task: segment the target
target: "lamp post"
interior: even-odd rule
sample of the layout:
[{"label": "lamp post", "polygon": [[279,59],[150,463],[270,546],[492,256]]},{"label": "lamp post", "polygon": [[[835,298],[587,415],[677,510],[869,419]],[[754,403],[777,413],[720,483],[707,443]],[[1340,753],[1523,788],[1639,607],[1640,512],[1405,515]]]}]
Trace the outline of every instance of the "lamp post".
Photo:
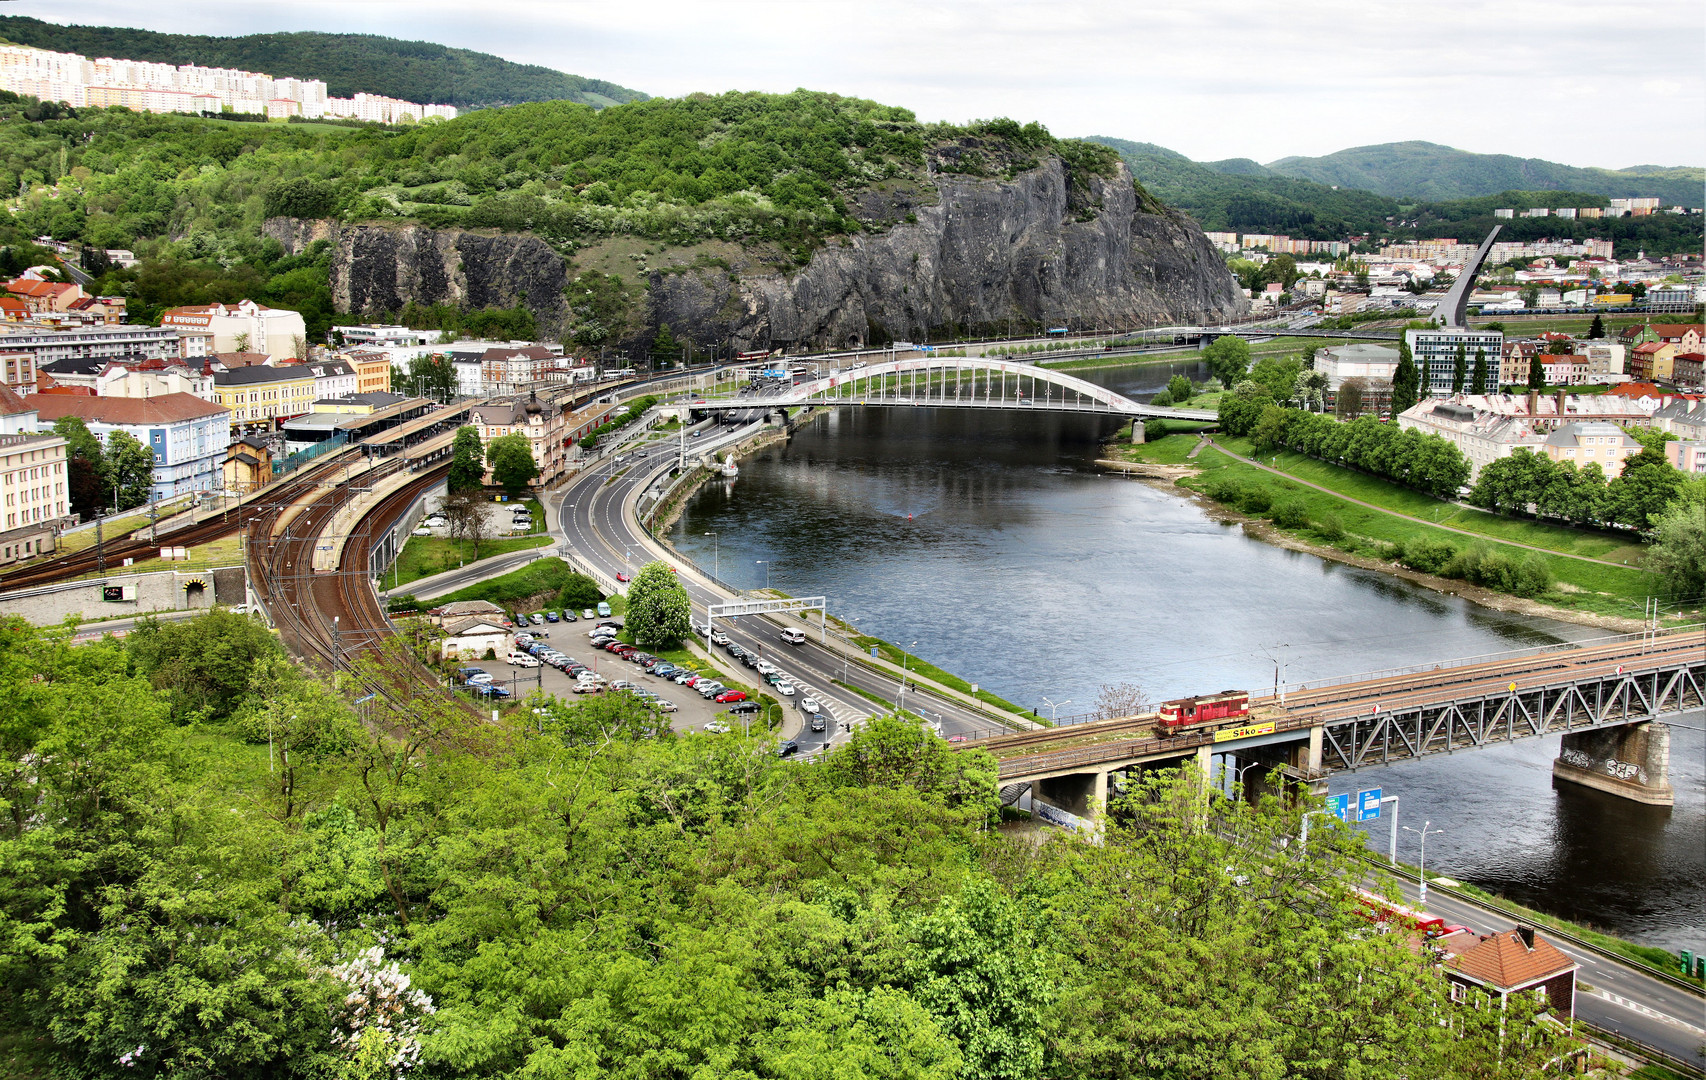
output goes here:
[{"label": "lamp post", "polygon": [[770,561],[762,560],[755,560],[756,564],[765,566],[765,590],[769,591],[769,575]]},{"label": "lamp post", "polygon": [[713,578],[720,578],[720,536],[714,531],[708,531],[704,535],[712,537],[714,541],[714,563]]},{"label": "lamp post", "polygon": [[1051,708],[1051,725],[1057,718],[1058,708],[1065,705],[1072,704],[1071,699],[1067,699],[1060,702],[1056,703],[1044,696],[1042,700],[1045,706]]},{"label": "lamp post", "polygon": [[1427,835],[1432,834],[1436,835],[1441,834],[1444,830],[1430,830],[1431,821],[1425,821],[1423,830],[1415,830],[1407,826],[1403,826],[1403,831],[1411,832],[1418,835],[1420,839],[1419,862],[1419,885],[1418,906],[1424,906],[1426,902],[1427,890],[1425,863],[1425,843]]},{"label": "lamp post", "polygon": [[[897,712],[902,710],[902,701],[909,675],[909,654],[904,650],[902,654],[903,664],[903,677],[899,684],[895,705]],[[907,645],[905,649],[909,650],[917,644],[916,639]]]}]

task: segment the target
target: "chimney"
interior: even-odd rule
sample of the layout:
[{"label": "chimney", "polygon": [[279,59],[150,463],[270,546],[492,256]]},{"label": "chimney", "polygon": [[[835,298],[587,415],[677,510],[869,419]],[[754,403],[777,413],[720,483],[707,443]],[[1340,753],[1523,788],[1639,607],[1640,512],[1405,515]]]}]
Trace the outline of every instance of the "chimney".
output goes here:
[{"label": "chimney", "polygon": [[1517,925],[1516,931],[1520,937],[1526,950],[1532,951],[1535,943],[1535,931],[1532,927],[1524,925]]},{"label": "chimney", "polygon": [[1557,413],[1560,423],[1564,422],[1566,411],[1566,403],[1567,391],[1564,389],[1559,389],[1556,393]]},{"label": "chimney", "polygon": [[1538,409],[1539,393],[1535,389],[1528,392],[1528,413],[1531,418],[1531,420],[1538,417]]}]

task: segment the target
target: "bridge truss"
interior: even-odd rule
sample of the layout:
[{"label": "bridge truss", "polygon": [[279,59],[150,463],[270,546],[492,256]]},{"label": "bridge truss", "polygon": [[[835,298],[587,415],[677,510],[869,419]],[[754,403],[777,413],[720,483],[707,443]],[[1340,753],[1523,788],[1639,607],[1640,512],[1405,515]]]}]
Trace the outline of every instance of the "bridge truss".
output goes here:
[{"label": "bridge truss", "polygon": [[1614,727],[1657,719],[1661,716],[1702,708],[1706,701],[1706,658],[1680,658],[1643,671],[1594,674],[1535,687],[1511,689],[1431,703],[1408,705],[1325,721],[1322,745],[1322,767],[1335,772],[1532,737]]}]

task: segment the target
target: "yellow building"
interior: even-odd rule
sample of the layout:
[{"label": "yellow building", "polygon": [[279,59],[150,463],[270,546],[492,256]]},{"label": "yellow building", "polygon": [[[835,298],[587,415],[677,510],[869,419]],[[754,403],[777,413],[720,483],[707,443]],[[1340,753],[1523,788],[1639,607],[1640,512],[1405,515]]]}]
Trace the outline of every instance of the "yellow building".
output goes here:
[{"label": "yellow building", "polygon": [[311,411],[316,396],[315,379],[312,369],[303,365],[272,366],[255,365],[214,372],[214,389],[217,403],[229,409],[231,426],[238,429],[274,428],[284,420]]},{"label": "yellow building", "polygon": [[1589,464],[1598,464],[1608,480],[1620,475],[1625,460],[1641,451],[1641,444],[1615,424],[1596,422],[1583,422],[1562,425],[1548,434],[1541,446],[1542,453],[1555,462],[1570,462],[1579,469]]},{"label": "yellow building", "polygon": [[368,352],[353,352],[346,355],[347,359],[354,367],[357,374],[357,393],[391,392],[391,362],[387,354]]}]

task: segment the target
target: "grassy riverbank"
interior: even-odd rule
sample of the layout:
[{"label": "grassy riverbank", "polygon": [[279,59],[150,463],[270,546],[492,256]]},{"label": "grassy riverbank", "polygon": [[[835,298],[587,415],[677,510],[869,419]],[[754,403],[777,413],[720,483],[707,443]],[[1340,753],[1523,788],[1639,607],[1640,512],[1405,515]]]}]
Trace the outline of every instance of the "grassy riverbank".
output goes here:
[{"label": "grassy riverbank", "polygon": [[[1283,452],[1261,455],[1287,476],[1278,476],[1209,447],[1188,460],[1196,438],[1178,434],[1143,446],[1122,448],[1120,456],[1133,461],[1196,465],[1202,472],[1179,483],[1242,514],[1320,554],[1336,553],[1393,566],[1404,547],[1422,541],[1461,551],[1475,548],[1517,563],[1536,562],[1544,569],[1550,583],[1530,600],[1563,611],[1639,619],[1647,597],[1659,592],[1655,578],[1637,567],[1641,546],[1617,535],[1506,518],[1435,499],[1357,472]],[[1225,445],[1236,453],[1249,453],[1249,443],[1230,438]],[[1292,476],[1329,489],[1325,491],[1292,480]]]},{"label": "grassy riverbank", "polygon": [[[1037,366],[1064,372],[1142,365],[1198,361],[1202,358],[1201,350],[1187,346],[1165,352],[1119,355],[1102,355],[1055,361],[1040,361]],[[1267,341],[1250,343],[1252,359],[1297,354],[1312,346],[1320,347],[1378,340],[1347,330],[1341,338],[1294,337],[1290,336],[1280,337]],[[1189,407],[1198,407],[1193,399]]]},{"label": "grassy riverbank", "polygon": [[868,654],[873,645],[881,657],[915,675],[920,675],[941,685],[960,692],[1003,711],[1041,723],[1047,722],[1030,715],[1031,711],[985,690],[975,689],[972,684],[925,661],[882,639],[866,635],[857,635],[851,641]]}]

